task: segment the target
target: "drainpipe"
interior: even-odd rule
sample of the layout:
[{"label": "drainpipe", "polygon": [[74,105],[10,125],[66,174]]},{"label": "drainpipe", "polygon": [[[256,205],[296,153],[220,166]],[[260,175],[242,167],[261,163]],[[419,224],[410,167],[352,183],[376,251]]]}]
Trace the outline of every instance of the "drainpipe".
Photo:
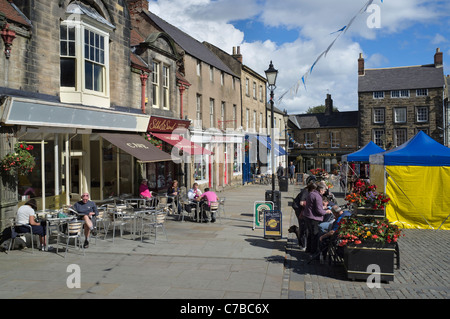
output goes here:
[{"label": "drainpipe", "polygon": [[148,74],[146,74],[143,70],[140,75],[141,85],[141,109],[143,114],[145,114],[145,98],[146,86],[146,82],[148,78]]},{"label": "drainpipe", "polygon": [[186,89],[186,88],[182,83],[179,87],[180,97],[180,119],[183,119],[183,96],[184,92]]}]

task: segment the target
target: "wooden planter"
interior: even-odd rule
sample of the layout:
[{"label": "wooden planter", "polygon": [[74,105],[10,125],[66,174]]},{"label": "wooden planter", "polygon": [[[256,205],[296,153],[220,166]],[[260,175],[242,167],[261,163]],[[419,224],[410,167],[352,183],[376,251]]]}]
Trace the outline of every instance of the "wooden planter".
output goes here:
[{"label": "wooden planter", "polygon": [[369,268],[370,265],[375,265],[380,267],[380,281],[388,282],[394,280],[394,266],[395,244],[386,244],[382,246],[375,244],[366,244],[362,244],[348,247],[349,246],[344,246],[344,265],[346,269],[348,279],[357,280],[366,280],[370,276],[378,273],[374,272],[372,267]]},{"label": "wooden planter", "polygon": [[371,208],[357,207],[356,212],[356,217],[361,220],[372,219],[383,219],[386,217],[384,209],[375,209]]}]

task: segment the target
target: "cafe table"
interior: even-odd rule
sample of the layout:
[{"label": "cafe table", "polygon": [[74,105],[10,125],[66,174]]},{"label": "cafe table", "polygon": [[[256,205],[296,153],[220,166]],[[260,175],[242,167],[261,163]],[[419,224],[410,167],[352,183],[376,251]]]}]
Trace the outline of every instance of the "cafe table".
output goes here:
[{"label": "cafe table", "polygon": [[146,202],[146,199],[144,198],[128,198],[124,200],[125,202],[125,204],[130,205],[134,207],[141,208],[139,207],[145,206]]},{"label": "cafe table", "polygon": [[50,233],[50,227],[53,226],[59,227],[61,224],[66,223],[72,220],[76,219],[76,216],[70,215],[66,217],[58,217],[60,216],[58,212],[54,213],[47,213],[44,218],[44,219],[46,223],[46,242],[45,244],[46,248],[45,248],[48,252],[48,245]]}]

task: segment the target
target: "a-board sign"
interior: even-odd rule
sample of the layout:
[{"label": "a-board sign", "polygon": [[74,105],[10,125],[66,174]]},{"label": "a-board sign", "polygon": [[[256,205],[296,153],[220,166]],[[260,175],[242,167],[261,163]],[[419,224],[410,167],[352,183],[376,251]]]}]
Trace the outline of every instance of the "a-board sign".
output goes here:
[{"label": "a-board sign", "polygon": [[279,239],[283,238],[282,237],[282,212],[279,210],[266,210],[264,213],[264,238]]},{"label": "a-board sign", "polygon": [[272,201],[255,201],[254,206],[253,226],[253,230],[256,228],[263,228],[264,224],[264,211],[268,210],[272,210],[274,209],[274,205]]}]

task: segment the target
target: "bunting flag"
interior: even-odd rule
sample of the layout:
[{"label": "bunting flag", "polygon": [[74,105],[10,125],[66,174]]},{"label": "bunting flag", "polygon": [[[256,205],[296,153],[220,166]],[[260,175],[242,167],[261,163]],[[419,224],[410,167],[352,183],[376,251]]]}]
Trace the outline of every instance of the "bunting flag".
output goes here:
[{"label": "bunting flag", "polygon": [[[300,80],[299,80],[290,88],[279,97],[277,101],[277,105],[279,105],[285,95],[289,92],[293,92],[298,93],[298,88],[302,82],[306,92],[306,84],[308,75],[310,75],[316,65],[322,57],[326,57],[329,52],[338,39],[341,35],[346,33],[357,17],[367,11],[367,9],[375,0],[368,0],[362,8],[351,18],[347,24],[338,30],[330,33],[330,35],[338,33],[337,35],[327,48],[318,56],[307,72],[301,76]],[[380,1],[383,3],[383,0]]]}]

